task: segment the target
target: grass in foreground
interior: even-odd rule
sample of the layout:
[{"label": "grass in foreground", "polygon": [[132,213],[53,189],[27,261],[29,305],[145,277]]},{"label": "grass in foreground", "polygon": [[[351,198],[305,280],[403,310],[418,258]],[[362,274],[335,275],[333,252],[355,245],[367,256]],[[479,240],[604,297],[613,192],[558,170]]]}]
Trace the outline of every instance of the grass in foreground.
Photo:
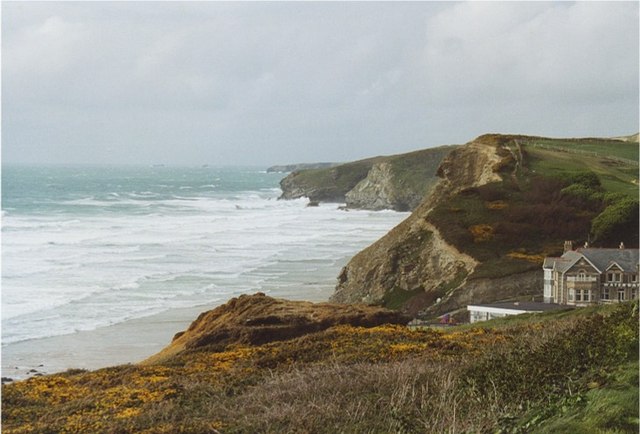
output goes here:
[{"label": "grass in foreground", "polygon": [[638,302],[605,308],[526,317],[494,327],[492,322],[445,331],[412,330],[399,326],[381,326],[368,329],[348,326],[339,326],[292,340],[257,346],[230,346],[221,352],[196,351],[183,353],[158,366],[122,366],[90,372],[73,371],[3,386],[3,433],[49,433],[79,432],[112,433],[254,433],[311,432],[315,433],[462,432],[526,432],[586,427],[587,422],[610,432],[638,432],[637,379],[638,332]]}]

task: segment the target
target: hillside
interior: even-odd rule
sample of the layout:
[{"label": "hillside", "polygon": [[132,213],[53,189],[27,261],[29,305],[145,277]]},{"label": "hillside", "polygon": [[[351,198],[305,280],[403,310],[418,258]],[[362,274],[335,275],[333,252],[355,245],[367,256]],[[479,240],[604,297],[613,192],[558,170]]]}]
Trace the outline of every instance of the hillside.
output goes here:
[{"label": "hillside", "polygon": [[295,338],[309,333],[321,331],[333,326],[342,324],[363,327],[371,327],[383,324],[407,324],[410,319],[399,312],[363,305],[346,305],[275,299],[262,293],[258,293],[252,296],[245,295],[232,299],[224,305],[200,315],[187,330],[176,335],[171,344],[162,351],[145,362],[155,363],[187,350],[199,350],[205,348],[209,351],[220,350],[229,345],[258,345]]},{"label": "hillside", "polygon": [[[4,433],[86,432],[97,433],[324,433],[347,432],[574,432],[633,433],[638,431],[638,302],[625,304],[538,315],[525,315],[469,326],[444,329],[411,329],[398,325],[381,325],[366,328],[343,324],[268,343],[226,339],[223,332],[207,345],[187,347],[143,364],[112,367],[91,372],[75,370],[2,386],[2,425]],[[298,309],[294,305],[259,295],[233,300],[221,308],[202,315],[181,337],[199,338],[224,329],[220,318],[237,325],[253,318],[271,318],[275,309]],[[304,317],[314,317],[314,306],[308,305]]]},{"label": "hillside", "polygon": [[340,273],[338,285],[332,299],[339,302],[365,302],[406,309],[411,313],[431,317],[463,307],[469,302],[482,303],[515,297],[540,295],[542,285],[540,269],[544,256],[560,254],[564,239],[580,244],[590,240],[593,246],[617,246],[622,241],[629,247],[638,246],[638,143],[609,139],[554,139],[524,136],[490,134],[482,136],[451,152],[443,161],[438,170],[439,182],[412,215],[381,239],[355,256]]},{"label": "hillside", "polygon": [[421,201],[436,181],[435,174],[438,166],[444,157],[455,146],[444,146],[397,155],[376,157],[343,164],[333,167],[295,171],[283,179],[280,184],[282,191],[281,199],[291,199],[307,197],[312,201],[346,203],[348,208],[375,209],[392,209],[403,211],[414,209]]}]

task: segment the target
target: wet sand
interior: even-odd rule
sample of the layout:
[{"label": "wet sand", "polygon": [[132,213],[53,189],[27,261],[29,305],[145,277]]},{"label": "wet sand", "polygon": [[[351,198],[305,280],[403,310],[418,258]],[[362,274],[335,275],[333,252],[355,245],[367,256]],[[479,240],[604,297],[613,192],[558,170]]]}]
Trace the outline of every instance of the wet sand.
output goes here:
[{"label": "wet sand", "polygon": [[[90,331],[83,331],[72,334],[20,342],[3,346],[1,354],[2,368],[1,376],[16,380],[25,379],[38,374],[50,374],[78,368],[92,370],[112,366],[137,363],[158,352],[170,343],[175,334],[186,329],[201,313],[215,308],[229,300],[221,300],[219,303],[180,309],[173,309],[156,315],[132,320]],[[297,288],[286,289],[280,288],[269,295],[279,298],[317,302],[327,301],[334,288],[328,285],[311,290],[301,291]]]},{"label": "wet sand", "polygon": [[104,367],[139,362],[159,351],[170,343],[176,333],[186,329],[193,320],[202,312],[213,309],[217,305],[204,305],[190,308],[172,310],[152,316],[132,320],[91,331],[83,331],[72,334],[20,342],[2,347],[2,376],[14,379],[24,379],[37,374],[49,374],[75,368],[88,369],[92,370]]}]

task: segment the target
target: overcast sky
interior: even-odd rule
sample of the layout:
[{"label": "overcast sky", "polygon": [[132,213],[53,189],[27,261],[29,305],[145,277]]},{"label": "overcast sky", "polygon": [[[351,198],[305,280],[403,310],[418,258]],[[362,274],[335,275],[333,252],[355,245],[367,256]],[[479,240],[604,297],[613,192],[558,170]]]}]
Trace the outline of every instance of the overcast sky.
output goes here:
[{"label": "overcast sky", "polygon": [[405,3],[323,2],[41,2],[2,2],[2,155],[3,163],[94,163],[250,165],[323,161],[343,161],[468,141],[488,131],[562,137],[628,135],[639,131],[639,2],[415,2]]}]

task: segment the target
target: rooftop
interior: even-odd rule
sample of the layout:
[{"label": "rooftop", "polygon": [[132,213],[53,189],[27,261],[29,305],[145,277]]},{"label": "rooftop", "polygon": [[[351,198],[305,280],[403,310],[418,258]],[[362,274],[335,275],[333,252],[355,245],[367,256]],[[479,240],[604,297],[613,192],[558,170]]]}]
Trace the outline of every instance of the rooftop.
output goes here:
[{"label": "rooftop", "polygon": [[600,273],[604,272],[614,263],[620,266],[624,272],[633,272],[637,271],[640,256],[638,249],[600,248],[580,248],[575,250],[567,251],[559,258],[547,257],[543,265],[544,268],[555,268],[557,271],[564,272],[571,268],[579,259],[584,258],[592,264]]}]

